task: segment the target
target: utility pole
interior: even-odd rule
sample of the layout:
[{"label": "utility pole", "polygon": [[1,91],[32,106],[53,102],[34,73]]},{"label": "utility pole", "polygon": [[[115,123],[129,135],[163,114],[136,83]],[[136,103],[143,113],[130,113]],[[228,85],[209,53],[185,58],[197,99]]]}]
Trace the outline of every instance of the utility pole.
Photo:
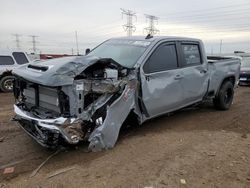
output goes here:
[{"label": "utility pole", "polygon": [[149,21],[149,26],[143,29],[147,32],[147,34],[153,35],[158,33],[159,31],[159,30],[155,28],[155,23],[159,24],[158,23],[158,20],[159,18],[155,16],[151,15],[145,14],[146,20]]},{"label": "utility pole", "polygon": [[18,49],[20,49],[20,39],[19,39],[21,35],[19,34],[11,34],[15,37],[16,47]]},{"label": "utility pole", "polygon": [[136,13],[130,10],[126,10],[121,8],[122,14],[122,16],[125,15],[127,16],[127,24],[123,25],[124,30],[127,32],[127,36],[132,36],[132,33],[135,32],[136,28],[133,24],[133,18],[136,18]]},{"label": "utility pole", "polygon": [[220,55],[222,52],[222,40],[220,40]]},{"label": "utility pole", "polygon": [[35,55],[37,50],[36,44],[37,44],[36,38],[39,36],[32,35],[28,36],[32,38],[32,41],[31,41],[33,45],[33,51]]},{"label": "utility pole", "polygon": [[77,55],[81,55],[79,53],[78,41],[78,38],[77,31],[75,31],[75,33],[76,45]]}]

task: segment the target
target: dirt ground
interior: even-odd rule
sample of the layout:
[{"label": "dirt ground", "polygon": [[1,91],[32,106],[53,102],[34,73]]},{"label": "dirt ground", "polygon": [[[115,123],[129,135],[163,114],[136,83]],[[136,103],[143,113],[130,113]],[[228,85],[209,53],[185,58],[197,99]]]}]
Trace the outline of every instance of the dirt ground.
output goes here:
[{"label": "dirt ground", "polygon": [[[139,127],[132,127],[121,132],[118,143],[114,149],[95,153],[86,153],[87,144],[83,143],[75,147],[62,151],[48,161],[35,176],[31,177],[32,172],[49,156],[55,152],[43,148],[34,141],[10,120],[13,115],[12,109],[13,99],[11,94],[0,93],[0,188],[11,187],[57,188],[76,187],[168,187],[201,187],[250,188],[250,87],[239,87],[236,92],[234,103],[229,111],[215,111],[210,103],[193,109],[188,109],[177,112],[170,116],[164,116],[150,121]],[[9,174],[3,174],[5,167],[14,167],[14,172]]]}]

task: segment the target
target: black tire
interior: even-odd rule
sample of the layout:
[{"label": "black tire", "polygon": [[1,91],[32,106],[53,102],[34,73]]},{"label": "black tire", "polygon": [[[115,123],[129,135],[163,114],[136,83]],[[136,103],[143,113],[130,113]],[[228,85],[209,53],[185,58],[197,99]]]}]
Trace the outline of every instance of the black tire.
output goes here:
[{"label": "black tire", "polygon": [[234,95],[234,88],[232,82],[228,81],[227,81],[223,83],[217,95],[214,99],[213,102],[215,107],[220,110],[228,110],[230,107],[232,103]]},{"label": "black tire", "polygon": [[1,78],[0,83],[0,89],[4,92],[12,92],[13,90],[13,81],[15,77],[13,76],[5,76]]}]

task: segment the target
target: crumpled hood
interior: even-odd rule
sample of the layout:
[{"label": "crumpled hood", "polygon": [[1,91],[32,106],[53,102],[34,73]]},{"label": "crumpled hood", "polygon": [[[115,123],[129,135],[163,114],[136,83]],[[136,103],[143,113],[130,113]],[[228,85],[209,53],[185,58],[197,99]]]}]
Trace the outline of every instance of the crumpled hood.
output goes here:
[{"label": "crumpled hood", "polygon": [[18,76],[28,81],[29,81],[43,85],[50,86],[58,86],[69,85],[73,83],[74,77],[81,73],[83,71],[89,66],[92,65],[101,59],[96,57],[90,56],[78,56],[76,57],[66,57],[49,60],[41,62],[35,62],[23,65],[13,71],[13,74]]}]

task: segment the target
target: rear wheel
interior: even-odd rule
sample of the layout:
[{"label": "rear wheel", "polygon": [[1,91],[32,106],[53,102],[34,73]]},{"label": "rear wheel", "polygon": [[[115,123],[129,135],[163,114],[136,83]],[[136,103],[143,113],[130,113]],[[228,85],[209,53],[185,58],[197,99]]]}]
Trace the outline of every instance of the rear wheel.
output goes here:
[{"label": "rear wheel", "polygon": [[225,81],[227,82],[224,82],[219,91],[217,95],[214,99],[213,102],[216,108],[220,110],[228,110],[230,107],[232,103],[234,94],[234,89],[233,84],[229,81]]},{"label": "rear wheel", "polygon": [[5,77],[1,78],[0,83],[0,89],[4,92],[11,92],[13,89],[13,84],[14,76],[3,76]]}]

